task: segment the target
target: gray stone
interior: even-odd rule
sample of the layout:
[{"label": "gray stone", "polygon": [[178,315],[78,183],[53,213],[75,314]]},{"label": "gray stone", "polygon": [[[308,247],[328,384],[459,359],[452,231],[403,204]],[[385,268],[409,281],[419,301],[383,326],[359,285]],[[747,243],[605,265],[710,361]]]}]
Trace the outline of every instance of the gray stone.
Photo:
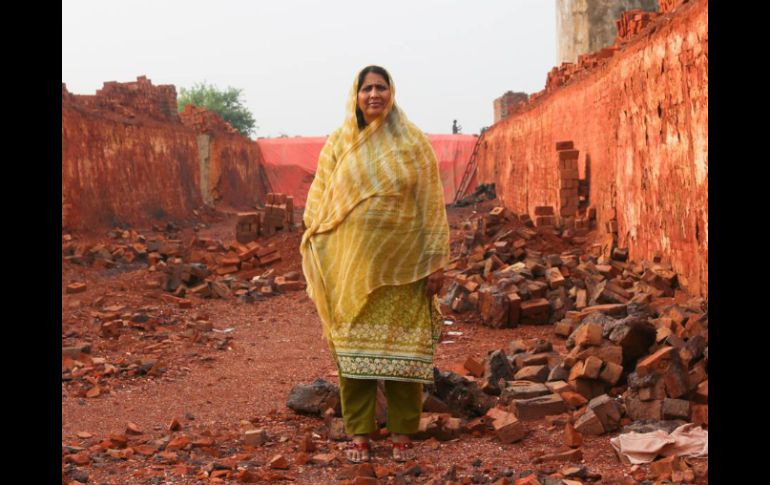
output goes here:
[{"label": "gray stone", "polygon": [[485,361],[484,380],[484,391],[493,395],[499,395],[501,391],[499,381],[501,380],[505,381],[512,380],[514,375],[513,369],[510,364],[503,350],[496,350],[490,354]]},{"label": "gray stone", "polygon": [[340,405],[339,388],[335,385],[319,378],[311,384],[301,384],[294,386],[287,399],[286,406],[298,413],[321,416],[324,411],[329,408],[338,409]]}]

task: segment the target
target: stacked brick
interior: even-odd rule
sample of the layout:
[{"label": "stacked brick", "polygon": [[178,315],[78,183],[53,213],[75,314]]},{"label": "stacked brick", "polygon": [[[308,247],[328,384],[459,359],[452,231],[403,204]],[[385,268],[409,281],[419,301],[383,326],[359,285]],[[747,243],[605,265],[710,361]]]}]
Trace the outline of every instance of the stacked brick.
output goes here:
[{"label": "stacked brick", "polygon": [[539,228],[548,227],[552,227],[556,225],[556,215],[553,207],[549,206],[538,206],[534,208],[535,218],[535,226]]},{"label": "stacked brick", "polygon": [[593,53],[579,55],[577,63],[562,63],[561,66],[554,67],[547,75],[546,85],[544,90],[530,97],[530,101],[553,91],[566,84],[579,75],[583,75],[602,65],[619,50],[618,46],[614,45],[602,49]]},{"label": "stacked brick", "polygon": [[285,228],[291,229],[294,225],[294,219],[293,196],[288,196],[281,193],[267,193],[265,208],[262,219],[262,230],[264,235],[271,235],[276,231]]},{"label": "stacked brick", "polygon": [[650,12],[637,9],[624,11],[621,16],[616,22],[617,28],[616,44],[620,44],[628,41],[647,27],[659,14],[655,12]]},{"label": "stacked brick", "polygon": [[198,133],[225,133],[235,134],[240,133],[235,129],[218,114],[203,108],[188,104],[179,115],[183,124],[193,129]]},{"label": "stacked brick", "polygon": [[260,236],[261,214],[257,212],[242,212],[237,214],[236,231],[236,238],[237,242],[244,244],[255,240]]},{"label": "stacked brick", "polygon": [[[127,119],[152,120],[167,123],[180,123],[176,101],[176,88],[172,85],[164,85],[154,86],[146,76],[138,76],[136,82],[120,83],[113,81],[104,83],[102,89],[97,91],[95,95],[69,95],[68,100],[88,107],[98,112],[114,114]],[[63,99],[66,88],[63,83]]]},{"label": "stacked brick", "polygon": [[565,141],[556,143],[556,148],[558,156],[559,178],[559,201],[560,209],[559,214],[563,223],[568,227],[574,227],[574,219],[578,211],[578,188],[579,184],[578,163],[578,159],[579,151],[574,149],[573,142],[569,141]]}]

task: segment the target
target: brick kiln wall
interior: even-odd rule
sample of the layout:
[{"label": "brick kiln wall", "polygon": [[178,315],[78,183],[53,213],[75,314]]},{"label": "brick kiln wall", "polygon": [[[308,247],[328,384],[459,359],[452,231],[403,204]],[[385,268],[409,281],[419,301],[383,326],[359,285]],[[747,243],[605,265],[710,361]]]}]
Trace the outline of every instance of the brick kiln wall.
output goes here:
[{"label": "brick kiln wall", "polygon": [[572,140],[580,152],[579,167],[581,180],[590,171],[590,205],[597,208],[599,227],[603,227],[617,209],[619,245],[629,247],[632,260],[651,259],[656,252],[668,256],[683,285],[693,293],[708,294],[708,2],[691,0],[668,14],[658,16],[639,35],[594,63],[590,57],[583,58],[584,72],[573,74],[572,78],[533,96],[526,108],[487,130],[479,154],[479,182],[496,182],[498,195],[512,211],[532,213],[535,206],[550,205],[559,208],[558,158],[554,147],[557,141]]},{"label": "brick kiln wall", "polygon": [[202,204],[200,193],[198,151],[195,133],[180,124],[142,123],[110,117],[81,104],[65,101],[63,96],[62,107],[62,177],[63,195],[69,203],[66,228],[75,229],[92,229],[113,226],[120,223],[135,225],[155,220],[182,219],[192,216],[192,210]]},{"label": "brick kiln wall", "polygon": [[252,207],[258,202],[263,202],[266,193],[261,156],[255,141],[242,136],[217,115],[200,108],[190,109],[184,122],[176,111],[176,89],[170,85],[155,86],[143,76],[133,83],[108,83],[94,95],[72,95],[62,84],[62,177],[63,199],[62,216],[63,226],[69,229],[98,229],[123,223],[137,225],[160,220],[181,220],[193,218],[192,210],[206,202],[216,201],[237,208]]}]

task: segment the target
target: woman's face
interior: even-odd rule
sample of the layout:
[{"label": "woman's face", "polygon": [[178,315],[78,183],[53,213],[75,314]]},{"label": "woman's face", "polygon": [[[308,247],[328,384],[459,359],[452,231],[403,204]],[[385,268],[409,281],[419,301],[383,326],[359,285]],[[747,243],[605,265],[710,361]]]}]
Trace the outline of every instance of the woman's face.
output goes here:
[{"label": "woman's face", "polygon": [[366,74],[364,81],[358,92],[358,106],[361,110],[365,120],[368,124],[383,114],[385,109],[389,102],[391,94],[390,89],[385,79],[382,75],[370,72]]}]

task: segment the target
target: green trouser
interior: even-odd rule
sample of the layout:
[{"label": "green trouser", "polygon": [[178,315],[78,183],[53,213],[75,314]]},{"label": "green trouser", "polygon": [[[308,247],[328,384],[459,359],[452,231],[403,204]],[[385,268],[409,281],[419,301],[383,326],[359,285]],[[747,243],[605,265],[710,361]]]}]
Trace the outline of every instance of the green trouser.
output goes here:
[{"label": "green trouser", "polygon": [[[342,413],[347,434],[367,434],[377,430],[375,419],[377,388],[377,380],[371,379],[352,379],[339,376]],[[387,427],[390,432],[401,434],[414,434],[418,429],[420,416],[422,409],[422,383],[385,380],[385,392],[388,412]]]}]

